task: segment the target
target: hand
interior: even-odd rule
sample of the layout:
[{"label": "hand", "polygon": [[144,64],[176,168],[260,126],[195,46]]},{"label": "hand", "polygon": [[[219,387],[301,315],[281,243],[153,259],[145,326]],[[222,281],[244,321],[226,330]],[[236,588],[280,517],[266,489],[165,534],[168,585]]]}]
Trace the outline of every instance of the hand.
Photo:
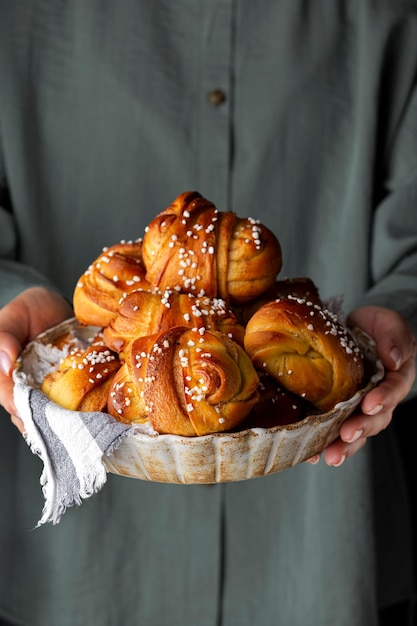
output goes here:
[{"label": "hand", "polygon": [[11,376],[16,359],[25,345],[43,331],[73,315],[73,311],[65,299],[55,292],[41,287],[33,287],[23,292],[0,310],[0,404],[12,415],[12,421],[21,432],[23,432],[23,422],[17,417],[13,399],[13,382]]},{"label": "hand", "polygon": [[[385,368],[385,376],[379,385],[366,394],[361,403],[360,410],[348,418],[342,425],[339,438],[327,447],[323,454],[326,463],[330,466],[338,466],[364,446],[368,437],[376,435],[383,430],[390,424],[394,409],[407,395],[411,388],[415,377],[416,340],[406,320],[399,314],[389,309],[375,306],[367,306],[354,310],[349,317],[349,321],[361,328],[374,339],[378,355]],[[307,461],[311,463],[319,462],[320,454]]]}]

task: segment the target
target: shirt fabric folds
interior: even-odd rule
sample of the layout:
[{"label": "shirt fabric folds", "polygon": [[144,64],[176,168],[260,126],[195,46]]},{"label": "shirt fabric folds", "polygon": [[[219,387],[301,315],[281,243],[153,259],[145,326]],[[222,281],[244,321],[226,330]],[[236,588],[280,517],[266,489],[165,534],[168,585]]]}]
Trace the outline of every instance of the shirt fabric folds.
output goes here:
[{"label": "shirt fabric folds", "polygon": [[[389,306],[404,314],[417,333],[417,10],[415,1],[241,0],[119,1],[0,0],[0,306],[31,285],[48,284],[71,299],[76,280],[106,245],[140,237],[146,224],[184,190],[197,190],[222,209],[259,219],[275,232],[284,250],[281,277],[311,276],[325,299],[343,294],[345,310],[368,303]],[[101,492],[67,512],[59,524],[34,529],[43,503],[38,483],[42,466],[4,414],[0,422],[0,555],[0,616],[24,626],[305,626],[377,626],[376,607],[406,598],[413,592],[409,564],[403,559],[408,543],[400,469],[389,432],[380,435],[340,468],[306,464],[260,479],[213,486],[155,484],[111,475]],[[395,519],[402,532],[388,535],[382,564],[375,549],[375,527]],[[375,475],[380,487],[374,508]]]}]

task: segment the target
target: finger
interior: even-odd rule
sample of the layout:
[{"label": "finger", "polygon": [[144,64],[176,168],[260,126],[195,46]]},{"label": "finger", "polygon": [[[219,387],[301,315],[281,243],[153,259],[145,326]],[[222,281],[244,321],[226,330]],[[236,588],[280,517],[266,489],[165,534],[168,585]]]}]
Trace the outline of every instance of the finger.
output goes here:
[{"label": "finger", "polygon": [[325,449],[322,455],[327,465],[334,467],[340,467],[345,461],[356,453],[365,446],[367,439],[366,437],[360,437],[353,443],[347,443],[339,438],[337,439]]},{"label": "finger", "polygon": [[21,434],[24,434],[25,432],[24,424],[22,420],[17,416],[15,415],[11,415],[11,420],[14,425],[18,429]]},{"label": "finger", "polygon": [[19,305],[19,299],[16,298],[0,310],[0,345],[13,348],[13,344],[11,344],[11,337],[20,345],[21,345],[25,342],[28,336],[29,324],[27,315],[22,315],[22,310],[24,306],[24,300],[22,299]]},{"label": "finger", "polygon": [[29,319],[27,315],[22,315],[22,310],[25,310],[24,300],[20,300],[17,298],[0,310],[0,372],[6,375],[10,375],[17,357],[20,353],[23,346],[29,338]]},{"label": "finger", "polygon": [[340,434],[338,439],[327,447],[324,453],[325,462],[329,465],[337,467],[363,447],[370,436],[374,436],[387,428],[392,420],[393,408],[381,408],[377,414],[370,416],[366,415],[359,411],[345,420],[340,429]]},{"label": "finger", "polygon": [[373,306],[367,306],[354,310],[349,316],[349,320],[367,332],[376,342],[379,356],[385,368],[389,370],[396,371],[402,367],[402,364],[410,358],[415,358],[416,350],[416,340],[410,327],[406,321],[400,314],[385,308]]},{"label": "finger", "polygon": [[371,416],[379,414],[383,408],[394,409],[408,394],[412,387],[415,376],[415,363],[413,358],[409,358],[398,371],[388,371],[379,385],[366,394],[362,402],[361,407],[364,414]]},{"label": "finger", "polygon": [[13,370],[14,364],[22,349],[22,344],[17,339],[17,338],[4,332],[0,332],[0,373],[6,376],[10,376]]},{"label": "finger", "polygon": [[0,403],[8,413],[12,415],[17,413],[14,403],[13,398],[13,392],[14,384],[12,378],[8,376],[0,375]]},{"label": "finger", "polygon": [[311,458],[305,460],[305,462],[310,464],[315,465],[320,461],[321,455],[319,454],[317,454],[312,457],[309,457]]},{"label": "finger", "polygon": [[414,338],[407,329],[400,333],[388,329],[379,340],[378,345],[378,351],[379,357],[385,368],[391,371],[399,371],[402,367],[404,363],[415,359],[416,349],[416,344]]},{"label": "finger", "polygon": [[13,361],[8,350],[0,350],[0,373],[6,376],[8,376],[11,374],[13,366]]},{"label": "finger", "polygon": [[352,444],[361,438],[365,438],[376,435],[388,427],[392,419],[393,412],[393,408],[381,408],[378,414],[372,416],[368,416],[360,412],[355,414],[346,420],[342,425],[340,431],[340,439],[347,444]]}]

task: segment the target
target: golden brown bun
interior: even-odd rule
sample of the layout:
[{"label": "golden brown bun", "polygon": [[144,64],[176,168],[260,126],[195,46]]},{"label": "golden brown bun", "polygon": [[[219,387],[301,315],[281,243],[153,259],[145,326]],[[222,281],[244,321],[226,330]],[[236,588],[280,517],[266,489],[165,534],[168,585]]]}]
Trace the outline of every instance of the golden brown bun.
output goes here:
[{"label": "golden brown bun", "polygon": [[[278,239],[268,228],[251,218],[240,218],[233,212],[222,212],[197,192],[184,192],[149,223],[142,241],[122,242],[105,249],[80,278],[73,295],[75,315],[79,323],[104,328],[100,338],[85,352],[75,348],[54,373],[45,378],[42,390],[60,404],[78,410],[107,410],[119,420],[129,422],[149,421],[158,432],[191,436],[240,429],[249,425],[262,426],[288,423],[302,419],[307,409],[325,411],[354,394],[364,378],[363,359],[353,337],[322,304],[318,289],[309,277],[277,279],[282,265],[282,253]],[[101,368],[106,349],[110,356],[106,371],[98,369],[99,381],[77,366],[96,358],[94,367]]]},{"label": "golden brown bun", "polygon": [[306,399],[323,411],[330,410],[339,402],[350,398],[359,388],[364,376],[363,358],[353,337],[337,320],[334,315],[322,307],[296,298],[288,297],[265,304],[251,318],[246,327],[244,344],[256,367],[272,376],[286,389]]},{"label": "golden brown bun", "polygon": [[73,304],[75,316],[82,324],[103,327],[107,325],[117,312],[120,302],[126,294],[139,289],[146,290],[151,289],[145,278],[145,270],[142,260],[141,248],[142,244],[140,240],[133,242],[121,242],[105,249],[80,278],[75,288],[73,296]]},{"label": "golden brown bun", "polygon": [[259,379],[248,355],[237,343],[217,331],[206,331],[202,334],[196,330],[177,326],[167,331],[139,338],[130,343],[126,352],[126,361],[114,378],[108,401],[109,413],[121,421],[149,421],[157,432],[192,436],[232,430],[242,422],[258,400],[258,389]]},{"label": "golden brown bun", "polygon": [[107,397],[112,378],[120,366],[119,358],[104,345],[101,334],[99,334],[88,348],[71,348],[68,356],[64,358],[56,370],[46,375],[40,389],[52,400],[63,407],[71,410],[86,411],[107,411]]},{"label": "golden brown bun", "polygon": [[133,292],[126,297],[120,306],[118,313],[104,330],[103,334],[106,344],[113,350],[119,353],[125,349],[126,344],[137,338],[167,330],[176,326],[186,326],[192,328],[217,330],[232,337],[236,341],[243,346],[244,327],[239,324],[235,315],[226,305],[224,301],[219,299],[211,299],[207,297],[197,298],[189,294],[183,294],[175,292],[167,292],[163,294],[152,292]]},{"label": "golden brown bun", "polygon": [[320,296],[318,288],[311,278],[305,277],[298,277],[296,278],[288,278],[277,280],[271,289],[270,292],[274,299],[284,298],[290,296],[294,298],[305,300],[306,302],[323,306],[323,303]]},{"label": "golden brown bun", "polygon": [[263,305],[276,299],[290,296],[323,306],[318,288],[310,278],[306,277],[299,277],[295,278],[285,278],[278,280],[260,296],[236,308],[236,312],[241,323],[246,325],[252,315]]},{"label": "golden brown bun", "polygon": [[281,268],[282,261],[280,244],[274,234],[264,226],[251,218],[238,218],[233,212],[219,212],[216,207],[197,192],[185,192],[177,197],[171,205],[150,222],[143,240],[142,255],[147,270],[146,279],[155,287],[162,291],[166,289],[176,289],[199,296],[204,295],[214,298],[218,297],[238,303],[257,297],[273,284]]}]

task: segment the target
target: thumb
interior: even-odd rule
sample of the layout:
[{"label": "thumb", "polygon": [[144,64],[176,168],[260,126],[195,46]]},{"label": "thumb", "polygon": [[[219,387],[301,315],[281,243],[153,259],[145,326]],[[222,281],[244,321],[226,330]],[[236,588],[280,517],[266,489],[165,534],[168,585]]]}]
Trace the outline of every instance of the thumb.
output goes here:
[{"label": "thumb", "polygon": [[62,296],[50,290],[40,287],[35,287],[27,290],[5,305],[0,311],[0,372],[10,374],[10,363],[14,362],[24,346],[41,332],[53,325],[72,315],[72,309]]},{"label": "thumb", "polygon": [[1,333],[0,336],[1,347],[0,354],[0,373],[6,376],[10,376],[12,372],[14,364],[22,348],[21,344],[12,337]]},{"label": "thumb", "polygon": [[[8,306],[0,310],[0,405],[11,415],[16,414],[13,396],[13,391],[14,387],[12,378],[12,374],[16,360],[22,349],[26,333],[25,329],[20,326],[16,317],[9,314]],[[22,431],[22,426],[16,422],[17,427]]]},{"label": "thumb", "polygon": [[13,368],[15,362],[22,349],[27,337],[27,328],[20,322],[18,318],[3,308],[0,312],[0,373],[9,376]]},{"label": "thumb", "polygon": [[376,344],[378,355],[385,368],[392,371],[397,371],[402,367],[403,363],[412,357],[415,350],[415,339],[411,330],[407,322],[399,313],[385,308],[373,306],[367,306],[356,310],[349,316],[349,320],[367,332],[374,340]]}]

